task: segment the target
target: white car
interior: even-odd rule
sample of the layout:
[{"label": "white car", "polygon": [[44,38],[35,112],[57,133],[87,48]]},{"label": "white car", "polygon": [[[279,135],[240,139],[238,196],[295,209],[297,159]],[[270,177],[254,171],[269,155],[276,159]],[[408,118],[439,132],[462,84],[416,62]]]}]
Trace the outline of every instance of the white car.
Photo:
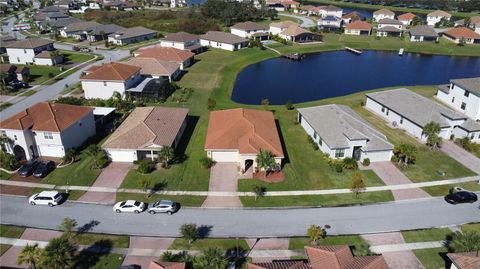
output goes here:
[{"label": "white car", "polygon": [[145,204],[142,202],[137,201],[133,200],[128,200],[126,201],[122,201],[115,204],[113,208],[113,211],[117,213],[124,213],[122,212],[130,213],[134,212],[133,213],[137,214],[141,212],[145,209]]},{"label": "white car", "polygon": [[59,192],[55,191],[42,191],[42,192],[32,195],[28,200],[31,205],[47,205],[51,207],[58,205],[61,201],[63,197],[62,196]]}]

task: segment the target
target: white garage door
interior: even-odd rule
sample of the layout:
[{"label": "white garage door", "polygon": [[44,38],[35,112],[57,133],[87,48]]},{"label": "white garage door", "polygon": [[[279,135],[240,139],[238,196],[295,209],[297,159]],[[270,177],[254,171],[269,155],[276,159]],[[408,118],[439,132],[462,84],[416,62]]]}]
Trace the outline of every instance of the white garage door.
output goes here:
[{"label": "white garage door", "polygon": [[212,159],[216,162],[238,162],[238,153],[236,152],[218,152],[212,151]]},{"label": "white garage door", "polygon": [[59,158],[64,156],[64,150],[63,146],[49,145],[39,145],[39,149],[38,147],[40,157],[41,156],[54,157],[59,157]]},{"label": "white garage door", "polygon": [[136,160],[135,151],[128,151],[110,150],[106,150],[107,153],[113,162],[132,162]]}]

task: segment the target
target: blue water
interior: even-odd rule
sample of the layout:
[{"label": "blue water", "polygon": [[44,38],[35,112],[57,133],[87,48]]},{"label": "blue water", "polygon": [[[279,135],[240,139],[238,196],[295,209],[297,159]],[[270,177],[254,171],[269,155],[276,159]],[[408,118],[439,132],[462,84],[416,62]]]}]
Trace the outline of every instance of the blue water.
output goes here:
[{"label": "blue water", "polygon": [[288,101],[297,103],[345,95],[366,90],[392,86],[406,85],[432,85],[448,83],[450,79],[480,76],[480,57],[460,57],[438,56],[415,54],[406,54],[401,57],[392,52],[364,51],[362,55],[358,55],[345,51],[310,54],[302,61],[294,61],[281,58],[276,58],[250,65],[238,74],[232,94],[232,99],[237,102],[245,104],[260,104],[262,99],[267,98],[271,104],[284,104]]},{"label": "blue water", "polygon": [[342,7],[343,11],[343,14],[347,14],[352,12],[355,11],[362,15],[363,16],[367,19],[372,18],[374,10],[370,10],[358,8],[352,8]]}]

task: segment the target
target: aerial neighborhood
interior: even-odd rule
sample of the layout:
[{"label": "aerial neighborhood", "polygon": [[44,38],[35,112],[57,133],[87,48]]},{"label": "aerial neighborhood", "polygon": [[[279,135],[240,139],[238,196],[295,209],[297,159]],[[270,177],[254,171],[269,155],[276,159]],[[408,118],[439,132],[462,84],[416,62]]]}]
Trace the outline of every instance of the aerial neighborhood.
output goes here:
[{"label": "aerial neighborhood", "polygon": [[0,55],[0,268],[71,269],[75,268],[136,269],[382,269],[479,269],[480,224],[479,219],[480,165],[480,5],[475,1],[360,1],[339,1],[321,0],[307,3],[290,0],[243,1],[129,0],[0,0],[1,28]]}]

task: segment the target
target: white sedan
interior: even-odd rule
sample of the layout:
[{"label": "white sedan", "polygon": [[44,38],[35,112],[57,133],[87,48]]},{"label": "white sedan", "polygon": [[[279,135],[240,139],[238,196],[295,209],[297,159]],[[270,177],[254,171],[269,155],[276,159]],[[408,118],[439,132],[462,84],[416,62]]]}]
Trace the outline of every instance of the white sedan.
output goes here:
[{"label": "white sedan", "polygon": [[132,213],[138,214],[144,210],[146,205],[142,202],[137,201],[133,200],[128,200],[126,201],[122,201],[115,204],[113,208],[113,211],[117,213]]}]

